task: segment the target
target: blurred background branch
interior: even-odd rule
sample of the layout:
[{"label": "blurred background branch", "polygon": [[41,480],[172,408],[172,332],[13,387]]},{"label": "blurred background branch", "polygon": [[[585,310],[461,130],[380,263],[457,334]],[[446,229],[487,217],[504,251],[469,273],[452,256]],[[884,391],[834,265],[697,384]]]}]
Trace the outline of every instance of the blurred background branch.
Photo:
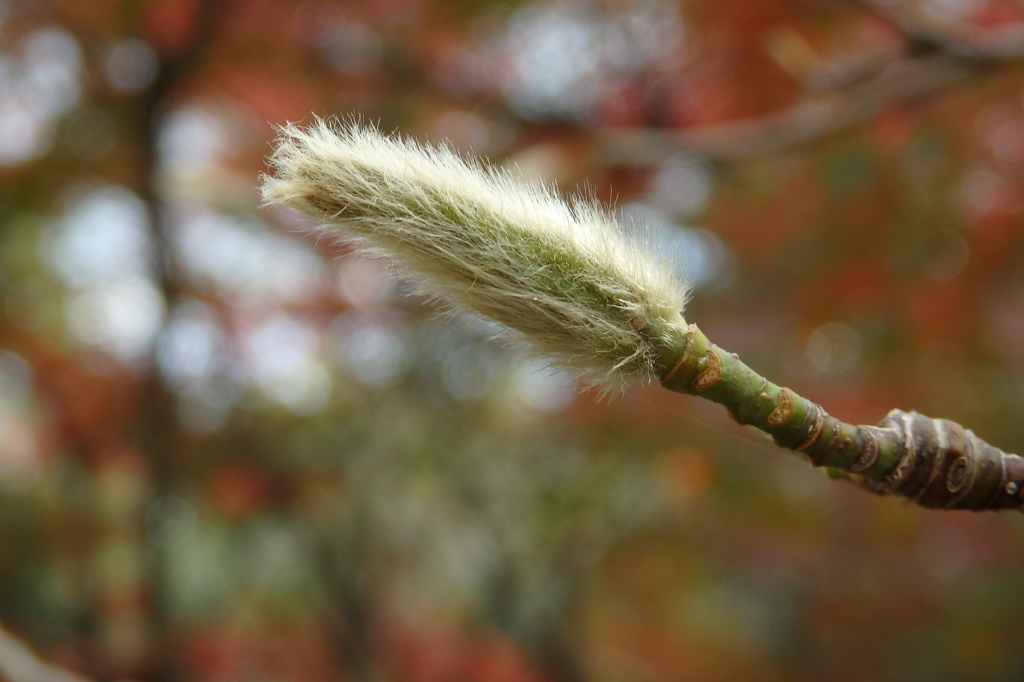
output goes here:
[{"label": "blurred background branch", "polygon": [[922,2],[918,0],[867,0],[867,4],[893,20],[912,37],[936,46],[951,53],[974,59],[1008,59],[1024,56],[1024,22],[1016,21],[980,26],[963,21],[962,7],[967,5]]},{"label": "blurred background branch", "polygon": [[[897,24],[919,46],[931,47],[924,56],[896,58],[884,64],[875,59],[849,61],[815,73],[809,68],[802,74],[810,96],[789,108],[755,117],[679,130],[614,129],[601,132],[597,141],[601,160],[610,163],[655,163],[675,153],[692,152],[715,158],[735,158],[766,154],[814,141],[862,123],[895,106],[911,102],[976,73],[983,66],[991,67],[999,60],[1011,60],[1024,54],[1024,22],[978,27],[960,21],[955,2],[949,5],[945,14],[917,0],[869,0],[866,4]],[[784,66],[800,59],[784,47],[777,51]],[[814,93],[826,82],[833,91],[823,95]]]},{"label": "blurred background branch", "polygon": [[599,157],[606,163],[658,163],[676,154],[691,152],[714,159],[732,159],[773,153],[801,144],[807,144],[862,123],[893,107],[910,102],[969,77],[975,70],[970,63],[943,53],[926,57],[902,59],[884,67],[877,76],[831,93],[813,96],[786,109],[752,118],[684,129],[630,129],[601,131],[598,138]]}]

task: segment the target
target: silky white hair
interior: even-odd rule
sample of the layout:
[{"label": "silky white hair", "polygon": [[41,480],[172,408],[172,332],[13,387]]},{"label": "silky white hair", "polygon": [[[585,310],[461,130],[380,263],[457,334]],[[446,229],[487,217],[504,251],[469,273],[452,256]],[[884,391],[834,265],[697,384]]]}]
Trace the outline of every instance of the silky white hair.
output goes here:
[{"label": "silky white hair", "polygon": [[655,249],[649,231],[640,226],[627,232],[595,200],[577,196],[565,202],[552,187],[525,179],[517,170],[500,170],[460,156],[445,146],[435,147],[384,134],[361,122],[318,121],[304,129],[289,124],[280,129],[270,161],[275,173],[263,177],[262,197],[265,205],[287,205],[314,216],[326,234],[343,234],[372,254],[385,257],[421,292],[445,300],[453,312],[471,311],[486,316],[523,335],[540,355],[573,373],[581,382],[607,390],[619,390],[632,380],[653,378],[657,360],[686,328],[682,315],[688,289],[671,258]]}]

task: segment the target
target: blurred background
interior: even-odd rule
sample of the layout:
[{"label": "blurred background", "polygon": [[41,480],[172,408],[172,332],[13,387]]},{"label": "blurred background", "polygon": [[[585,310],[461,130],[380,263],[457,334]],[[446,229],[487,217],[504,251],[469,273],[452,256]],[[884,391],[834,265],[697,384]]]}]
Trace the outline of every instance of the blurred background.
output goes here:
[{"label": "blurred background", "polygon": [[1024,520],[1019,514],[932,513],[830,481],[702,401],[646,386],[603,401],[509,346],[493,343],[491,324],[472,318],[447,319],[344,244],[304,237],[299,214],[259,209],[257,189],[277,123],[354,113],[421,140],[442,141],[555,182],[567,192],[584,186],[624,216],[649,221],[694,282],[687,319],[777,383],[790,386],[849,422],[875,423],[896,407],[954,419],[1010,452],[1024,447],[1024,5],[1020,0],[683,0],[0,0],[0,674],[12,682],[115,680],[178,682],[369,680],[402,682],[1007,681],[1024,679]]}]

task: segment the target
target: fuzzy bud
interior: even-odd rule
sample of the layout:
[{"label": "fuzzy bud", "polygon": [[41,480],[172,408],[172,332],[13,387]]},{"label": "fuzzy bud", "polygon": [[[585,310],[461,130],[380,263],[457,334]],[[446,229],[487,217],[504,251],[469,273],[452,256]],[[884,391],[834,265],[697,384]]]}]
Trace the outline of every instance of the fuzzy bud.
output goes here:
[{"label": "fuzzy bud", "polygon": [[352,239],[370,253],[386,258],[423,293],[446,300],[453,312],[470,311],[486,316],[523,335],[540,355],[573,372],[581,382],[614,391],[632,380],[653,378],[686,330],[682,315],[688,285],[677,276],[675,264],[654,248],[648,232],[640,227],[627,233],[606,208],[583,196],[564,201],[551,187],[524,179],[517,171],[494,169],[474,159],[464,159],[446,147],[427,147],[410,140],[384,135],[374,128],[355,122],[340,123],[318,120],[306,130],[290,125],[281,129],[271,161],[275,175],[263,177],[263,204],[292,206],[320,220],[323,232]]}]

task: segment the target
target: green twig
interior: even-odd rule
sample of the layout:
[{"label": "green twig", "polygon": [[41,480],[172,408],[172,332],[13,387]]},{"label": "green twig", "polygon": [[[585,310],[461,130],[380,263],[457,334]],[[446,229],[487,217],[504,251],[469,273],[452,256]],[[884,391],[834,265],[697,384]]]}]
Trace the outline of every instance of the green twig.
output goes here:
[{"label": "green twig", "polygon": [[852,425],[838,420],[816,404],[784,387],[778,387],[751,369],[736,356],[713,345],[694,324],[680,342],[682,352],[662,359],[661,385],[671,390],[698,396],[723,404],[737,423],[752,425],[772,436],[777,445],[805,454],[813,465],[836,469],[847,479],[871,491],[887,495],[899,495],[927,508],[986,510],[1021,508],[1024,491],[1024,458],[1007,453],[984,442],[971,431],[950,420],[929,418],[915,412],[891,411],[878,426]]}]

